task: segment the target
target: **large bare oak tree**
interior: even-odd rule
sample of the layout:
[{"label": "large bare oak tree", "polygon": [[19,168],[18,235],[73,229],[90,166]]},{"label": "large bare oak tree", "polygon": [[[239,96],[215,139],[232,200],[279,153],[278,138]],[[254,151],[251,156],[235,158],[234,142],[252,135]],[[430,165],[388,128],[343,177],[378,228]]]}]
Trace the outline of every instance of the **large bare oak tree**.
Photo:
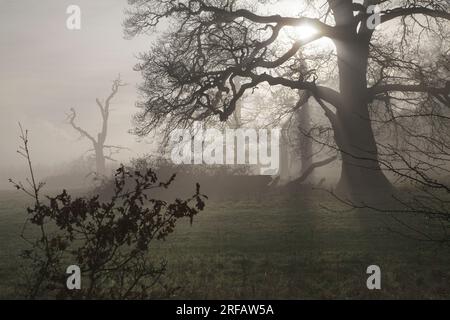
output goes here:
[{"label": "large bare oak tree", "polygon": [[[449,0],[397,0],[359,1],[341,0],[305,1],[313,10],[285,16],[265,10],[267,1],[209,0],[129,0],[130,7],[125,25],[126,33],[131,36],[147,32],[161,26],[168,29],[148,53],[143,53],[137,69],[142,72],[144,82],[140,89],[144,98],[140,104],[142,111],[136,116],[138,133],[143,134],[165,122],[168,129],[215,117],[225,122],[233,113],[240,98],[264,83],[273,86],[279,85],[295,90],[303,90],[316,100],[328,119],[334,133],[334,140],[343,160],[338,190],[353,197],[391,191],[392,187],[380,165],[378,148],[372,125],[370,108],[381,101],[389,108],[393,100],[400,99],[437,103],[448,107],[450,103],[450,88],[448,69],[448,51],[443,53],[444,57],[423,66],[418,58],[420,44],[427,41],[439,41],[442,49],[448,40]],[[312,70],[288,76],[279,69],[290,68],[297,53],[312,42],[325,37],[332,41],[338,82],[337,86],[327,85],[327,73]],[[287,45],[282,39],[285,28],[308,26],[318,31],[312,36],[293,40]],[[371,25],[374,17],[369,5],[379,5],[379,25],[390,25],[395,39],[387,39],[386,34],[380,36]],[[317,58],[305,56],[309,61]]]}]

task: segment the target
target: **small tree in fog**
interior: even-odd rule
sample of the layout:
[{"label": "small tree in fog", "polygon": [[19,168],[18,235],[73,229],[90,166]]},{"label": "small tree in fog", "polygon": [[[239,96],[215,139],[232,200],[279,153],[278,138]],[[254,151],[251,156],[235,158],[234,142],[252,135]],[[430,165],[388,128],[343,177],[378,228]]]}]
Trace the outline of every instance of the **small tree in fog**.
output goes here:
[{"label": "small tree in fog", "polygon": [[[113,81],[110,95],[103,101],[97,98],[96,103],[99,109],[102,119],[102,124],[100,132],[98,132],[96,138],[85,130],[78,126],[75,122],[77,114],[75,109],[71,108],[68,116],[68,120],[72,127],[80,133],[82,137],[89,139],[92,143],[93,149],[88,151],[94,151],[96,167],[96,174],[101,177],[105,175],[106,171],[106,160],[116,161],[112,157],[113,154],[124,148],[120,146],[110,145],[105,144],[108,130],[108,122],[111,102],[117,93],[120,87],[125,86],[125,85],[119,77]],[[109,154],[105,156],[105,150],[109,150]]]}]

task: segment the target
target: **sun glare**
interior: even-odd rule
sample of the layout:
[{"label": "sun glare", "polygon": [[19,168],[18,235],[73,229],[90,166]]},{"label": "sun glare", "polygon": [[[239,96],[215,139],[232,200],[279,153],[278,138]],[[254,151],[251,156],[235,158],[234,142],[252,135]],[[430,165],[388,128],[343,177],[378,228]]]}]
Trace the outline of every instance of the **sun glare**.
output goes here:
[{"label": "sun glare", "polygon": [[308,25],[302,25],[304,26],[299,26],[294,29],[295,37],[300,40],[307,40],[313,37],[318,33],[317,29],[314,28]]},{"label": "sun glare", "polygon": [[317,29],[310,25],[305,24],[300,26],[294,27],[289,27],[285,28],[284,34],[286,38],[285,39],[286,43],[292,43],[292,41],[299,41],[307,43],[304,50],[307,50],[312,52],[316,52],[323,49],[332,48],[332,43],[330,39],[326,37],[316,37],[321,33]]}]

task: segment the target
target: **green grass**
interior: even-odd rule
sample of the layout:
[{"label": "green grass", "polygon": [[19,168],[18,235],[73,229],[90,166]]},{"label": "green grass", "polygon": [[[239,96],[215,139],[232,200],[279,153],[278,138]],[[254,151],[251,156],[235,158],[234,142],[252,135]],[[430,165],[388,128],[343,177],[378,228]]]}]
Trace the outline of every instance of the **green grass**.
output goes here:
[{"label": "green grass", "polygon": [[[342,209],[342,206],[324,192],[314,191],[288,197],[279,195],[265,198],[234,201],[208,202],[206,210],[195,217],[192,227],[187,220],[179,224],[176,231],[166,242],[158,244],[153,253],[159,257],[165,257],[169,264],[166,280],[169,284],[180,288],[174,298],[201,299],[205,298],[216,299],[238,298],[251,299],[314,299],[330,298],[334,299],[407,298],[450,298],[450,251],[448,247],[440,247],[436,244],[410,240],[386,229],[386,225],[395,228],[393,221],[383,215],[371,213],[330,211],[323,208]],[[25,214],[26,199],[16,192],[0,192],[0,298],[12,298],[16,296],[17,282],[20,278],[18,253],[26,245],[19,237]],[[382,273],[382,291],[371,291],[366,288],[366,267],[371,264],[380,265]]]}]

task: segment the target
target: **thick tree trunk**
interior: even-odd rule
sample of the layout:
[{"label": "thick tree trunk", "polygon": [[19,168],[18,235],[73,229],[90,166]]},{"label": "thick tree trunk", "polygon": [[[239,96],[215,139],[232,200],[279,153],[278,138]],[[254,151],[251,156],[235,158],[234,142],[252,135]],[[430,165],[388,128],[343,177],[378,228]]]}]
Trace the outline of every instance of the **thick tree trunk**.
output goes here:
[{"label": "thick tree trunk", "polygon": [[367,89],[367,70],[370,40],[368,35],[358,34],[353,14],[353,6],[352,1],[335,1],[331,3],[337,27],[341,29],[342,38],[335,42],[338,60],[339,78],[339,87],[341,95],[341,105],[336,114],[336,120],[334,124],[335,139],[342,156],[342,167],[340,180],[337,187],[339,193],[346,196],[354,201],[362,201],[367,202],[379,199],[391,194],[393,189],[391,184],[380,168],[377,147],[370,121],[368,106]]},{"label": "thick tree trunk", "polygon": [[342,167],[340,180],[338,184],[338,192],[347,195],[353,200],[361,200],[365,201],[378,198],[382,195],[392,194],[392,186],[380,168],[377,147],[371,124],[366,93],[367,83],[366,77],[368,58],[368,41],[351,39],[347,42],[336,43],[340,81],[340,89],[342,100],[342,106],[337,111],[337,121],[335,131],[335,138],[342,156]]}]

